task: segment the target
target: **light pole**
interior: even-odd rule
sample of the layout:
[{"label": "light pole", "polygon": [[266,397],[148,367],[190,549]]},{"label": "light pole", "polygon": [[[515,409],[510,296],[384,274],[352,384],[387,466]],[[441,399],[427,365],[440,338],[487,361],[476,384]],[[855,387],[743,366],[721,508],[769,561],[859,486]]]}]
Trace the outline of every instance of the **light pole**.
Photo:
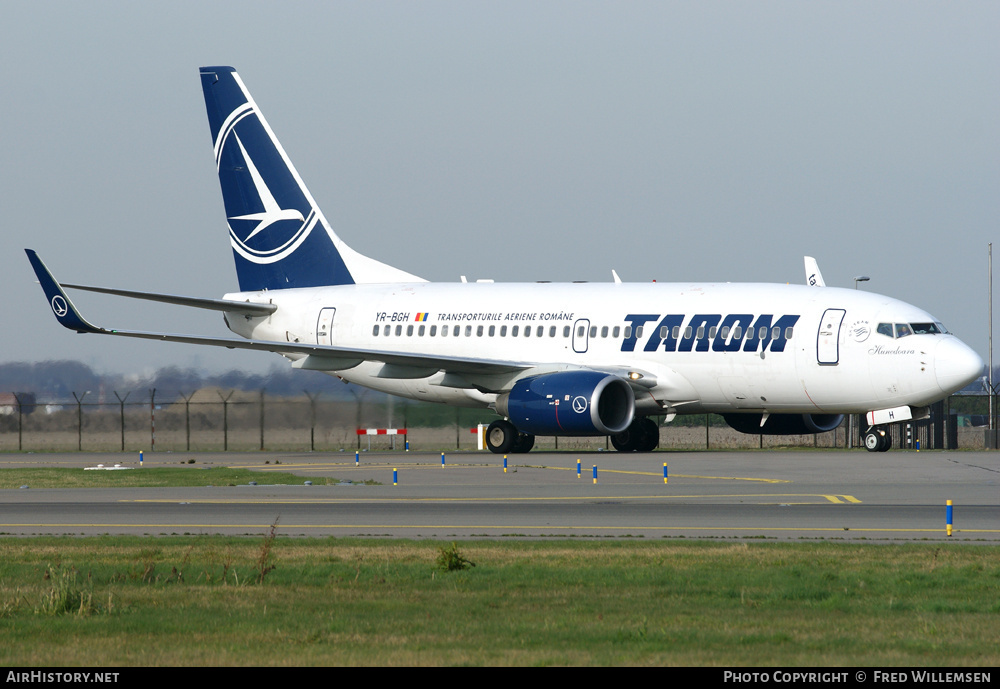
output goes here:
[{"label": "light pole", "polygon": [[860,275],[855,277],[854,278],[855,290],[858,290],[858,282],[866,282],[870,280],[869,276]]}]

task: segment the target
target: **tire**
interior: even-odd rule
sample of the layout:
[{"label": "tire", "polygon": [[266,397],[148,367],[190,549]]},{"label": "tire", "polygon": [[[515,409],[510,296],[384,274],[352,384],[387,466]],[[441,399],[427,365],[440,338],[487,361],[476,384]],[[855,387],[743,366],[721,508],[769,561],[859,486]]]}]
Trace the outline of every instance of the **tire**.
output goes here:
[{"label": "tire", "polygon": [[655,421],[647,417],[639,420],[642,430],[642,438],[639,444],[638,451],[643,452],[652,452],[658,447],[659,441],[659,428]]},{"label": "tire", "polygon": [[881,448],[883,444],[883,436],[875,430],[869,430],[864,437],[865,448],[870,452],[875,452],[882,451]]},{"label": "tire", "polygon": [[612,446],[619,452],[632,452],[636,450],[637,442],[637,438],[632,426],[631,426],[621,433],[610,436]]},{"label": "tire", "polygon": [[611,442],[617,451],[624,452],[650,452],[658,446],[659,438],[659,430],[655,422],[648,418],[643,417],[634,419],[627,429],[621,433],[610,436]]},{"label": "tire", "polygon": [[892,446],[892,439],[891,435],[887,432],[882,438],[882,442],[879,448],[878,452],[887,452]]},{"label": "tire", "polygon": [[533,447],[535,440],[535,436],[530,434],[518,433],[517,437],[510,452],[517,454],[529,452]]},{"label": "tire", "polygon": [[498,420],[491,423],[487,429],[485,436],[486,444],[490,451],[497,454],[504,454],[511,453],[516,441],[518,438],[518,433],[515,427],[509,421],[503,420]]}]

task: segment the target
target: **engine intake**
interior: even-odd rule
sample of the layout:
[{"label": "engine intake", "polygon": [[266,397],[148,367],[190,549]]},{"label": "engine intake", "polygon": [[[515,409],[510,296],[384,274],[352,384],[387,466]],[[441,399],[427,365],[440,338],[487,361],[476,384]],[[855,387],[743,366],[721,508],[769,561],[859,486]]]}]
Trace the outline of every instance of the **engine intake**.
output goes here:
[{"label": "engine intake", "polygon": [[518,380],[509,392],[499,395],[496,402],[496,412],[507,417],[520,432],[536,435],[610,435],[620,433],[630,426],[635,412],[635,397],[630,385],[624,380],[616,376],[595,371],[579,370],[544,374]]}]

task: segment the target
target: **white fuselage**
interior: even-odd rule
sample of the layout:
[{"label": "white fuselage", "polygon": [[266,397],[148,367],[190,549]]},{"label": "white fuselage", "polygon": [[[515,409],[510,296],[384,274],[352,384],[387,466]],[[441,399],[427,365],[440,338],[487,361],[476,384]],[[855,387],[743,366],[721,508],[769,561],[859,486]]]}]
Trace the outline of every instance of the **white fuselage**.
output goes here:
[{"label": "white fuselage", "polygon": [[[934,324],[937,320],[921,309],[892,298],[854,290],[770,284],[602,284],[407,283],[343,286],[230,294],[226,299],[275,303],[278,311],[267,317],[228,316],[232,331],[255,340],[313,343],[345,348],[519,364],[541,371],[580,367],[610,371],[636,379],[637,413],[648,414],[750,411],[781,413],[857,413],[906,405],[923,407],[961,388],[981,373],[982,359],[953,335],[945,333],[893,335],[892,324]],[[342,369],[326,370],[348,381],[412,399],[488,407],[518,375],[449,377],[434,367],[389,367],[377,361],[345,362]]]}]

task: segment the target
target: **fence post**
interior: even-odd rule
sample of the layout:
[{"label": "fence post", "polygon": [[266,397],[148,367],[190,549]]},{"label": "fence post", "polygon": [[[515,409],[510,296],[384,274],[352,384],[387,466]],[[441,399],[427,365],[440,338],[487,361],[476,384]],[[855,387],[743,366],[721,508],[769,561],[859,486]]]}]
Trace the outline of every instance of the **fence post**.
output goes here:
[{"label": "fence post", "polygon": [[313,394],[306,390],[302,391],[306,394],[310,402],[310,451],[315,452],[315,437],[316,411],[316,399],[319,393]]},{"label": "fence post", "polygon": [[224,441],[224,451],[228,451],[228,401],[234,392],[232,389],[227,396],[223,397],[221,392],[218,393],[223,403],[223,419]]},{"label": "fence post", "polygon": [[151,425],[151,443],[150,452],[155,451],[155,395],[156,389],[154,388],[150,390],[150,403]]},{"label": "fence post", "polygon": [[125,452],[125,429],[124,406],[125,402],[130,394],[130,392],[126,393],[126,396],[123,398],[114,390],[115,397],[119,400],[120,408],[120,417],[121,439],[121,451]]},{"label": "fence post", "polygon": [[193,392],[188,397],[180,393],[185,402],[185,418],[186,440],[186,451],[190,452],[190,427],[189,408],[190,402],[195,393]]},{"label": "fence post", "polygon": [[82,401],[90,391],[84,392],[82,396],[77,396],[75,390],[72,394],[76,400],[78,409],[78,451],[82,451]]},{"label": "fence post", "polygon": [[22,403],[17,393],[14,393],[15,400],[17,405],[18,421],[18,451],[21,452],[22,450]]}]

